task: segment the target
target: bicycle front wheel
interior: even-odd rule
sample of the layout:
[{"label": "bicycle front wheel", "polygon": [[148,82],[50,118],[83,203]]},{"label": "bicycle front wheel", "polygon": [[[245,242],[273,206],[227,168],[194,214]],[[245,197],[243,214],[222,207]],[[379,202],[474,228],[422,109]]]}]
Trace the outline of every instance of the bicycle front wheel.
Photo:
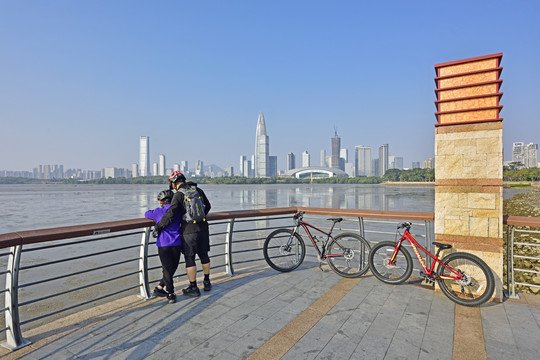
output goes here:
[{"label": "bicycle front wheel", "polygon": [[[439,264],[437,272],[439,276],[438,283],[443,293],[451,300],[461,305],[468,306],[477,306],[487,301],[492,297],[495,286],[494,276],[491,270],[485,262],[476,256],[468,253],[456,252],[446,256],[441,260],[442,264]],[[450,279],[442,277],[455,277],[455,273],[443,265],[451,267],[456,270],[462,275],[462,279]]]},{"label": "bicycle front wheel", "polygon": [[353,233],[345,233],[337,236],[330,242],[327,248],[327,256],[328,264],[332,270],[343,277],[352,278],[361,276],[369,269],[368,256],[370,249],[369,243],[362,237]]},{"label": "bicycle front wheel", "polygon": [[396,243],[391,241],[385,241],[379,243],[373,247],[369,254],[369,266],[372,273],[376,278],[385,283],[392,284],[400,284],[407,280],[411,275],[413,268],[413,262],[410,253],[401,245],[393,262],[389,262],[396,248]]},{"label": "bicycle front wheel", "polygon": [[266,239],[263,246],[263,251],[264,257],[269,266],[278,271],[287,272],[294,270],[303,262],[305,255],[305,245],[301,236],[289,229],[278,229],[270,234]]}]

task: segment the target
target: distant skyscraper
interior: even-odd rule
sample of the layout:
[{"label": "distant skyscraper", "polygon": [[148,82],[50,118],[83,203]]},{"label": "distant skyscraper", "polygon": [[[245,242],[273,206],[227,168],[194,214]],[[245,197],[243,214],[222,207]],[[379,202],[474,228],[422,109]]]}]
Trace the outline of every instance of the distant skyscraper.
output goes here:
[{"label": "distant skyscraper", "polygon": [[420,162],[419,161],[415,162],[413,160],[412,165],[412,169],[421,168]]},{"label": "distant skyscraper", "polygon": [[158,176],[158,163],[156,162],[155,161],[152,165],[152,176]]},{"label": "distant skyscraper", "polygon": [[379,170],[378,175],[382,177],[389,168],[389,146],[388,144],[384,144],[379,147]]},{"label": "distant skyscraper", "polygon": [[261,111],[258,118],[256,133],[256,139],[254,161],[255,177],[268,177],[269,147],[269,138],[266,132],[266,127],[262,111]]},{"label": "distant skyscraper", "polygon": [[423,161],[423,166],[421,166],[425,169],[434,169],[434,158],[430,158],[428,159]]},{"label": "distant skyscraper", "polygon": [[338,135],[336,130],[333,138],[331,138],[331,149],[332,147],[331,162],[330,167],[333,168],[339,168],[339,156],[341,145],[341,140]]},{"label": "distant skyscraper", "polygon": [[133,163],[132,166],[132,171],[133,177],[137,177],[139,173],[138,169],[138,165],[137,163]]},{"label": "distant skyscraper", "polygon": [[287,156],[287,170],[291,170],[296,168],[295,163],[295,157],[294,153],[290,152],[289,152]]},{"label": "distant skyscraper", "polygon": [[196,170],[196,176],[204,176],[204,168],[203,161],[199,160],[197,161]]},{"label": "distant skyscraper", "polygon": [[356,176],[373,176],[372,165],[372,151],[371,147],[363,146],[364,145],[359,145],[355,147],[355,160]]},{"label": "distant skyscraper", "polygon": [[160,154],[159,157],[159,168],[158,172],[159,176],[165,176],[166,166],[166,161],[165,156],[164,154]]},{"label": "distant skyscraper", "polygon": [[184,174],[188,173],[189,169],[188,168],[188,161],[181,161],[180,166],[180,171]]},{"label": "distant skyscraper", "polygon": [[529,143],[526,146],[524,142],[514,142],[512,150],[512,162],[516,162],[521,163],[523,167],[527,168],[536,167],[538,166],[538,144]]},{"label": "distant skyscraper", "polygon": [[251,160],[249,160],[245,159],[243,164],[242,171],[244,177],[253,177],[252,172],[252,164]]},{"label": "distant skyscraper", "polygon": [[139,163],[139,175],[142,176],[149,176],[150,172],[150,168],[149,147],[149,137],[147,136],[141,136],[140,139]]},{"label": "distant skyscraper", "polygon": [[277,176],[277,156],[269,156],[268,169],[267,177],[268,176],[273,177]]},{"label": "distant skyscraper", "polygon": [[244,174],[244,164],[246,160],[247,162],[247,157],[245,155],[241,155],[240,158],[239,175],[247,177],[248,176]]},{"label": "distant skyscraper", "polygon": [[[180,165],[178,164],[174,164],[173,167],[172,171],[180,171]],[[168,173],[167,175],[169,175]]]},{"label": "distant skyscraper", "polygon": [[307,150],[302,153],[302,167],[310,167],[310,156]]},{"label": "distant skyscraper", "polygon": [[320,153],[320,166],[323,167],[328,167],[327,159],[326,154],[326,150],[322,149]]}]

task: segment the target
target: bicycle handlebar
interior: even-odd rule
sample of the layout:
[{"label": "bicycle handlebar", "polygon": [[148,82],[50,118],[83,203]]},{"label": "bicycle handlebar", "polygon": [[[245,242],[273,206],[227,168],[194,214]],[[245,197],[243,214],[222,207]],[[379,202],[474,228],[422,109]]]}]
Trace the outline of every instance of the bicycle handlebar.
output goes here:
[{"label": "bicycle handlebar", "polygon": [[411,225],[412,227],[412,222],[405,222],[398,224],[397,229],[407,228],[405,229],[410,230]]}]

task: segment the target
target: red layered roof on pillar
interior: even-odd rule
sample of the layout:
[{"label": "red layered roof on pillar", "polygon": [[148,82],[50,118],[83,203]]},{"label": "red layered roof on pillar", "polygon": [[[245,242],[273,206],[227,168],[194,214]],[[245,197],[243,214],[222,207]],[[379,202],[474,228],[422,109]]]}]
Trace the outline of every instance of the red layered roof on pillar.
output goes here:
[{"label": "red layered roof on pillar", "polygon": [[504,120],[499,116],[502,107],[499,103],[503,93],[499,91],[502,83],[500,76],[503,69],[500,65],[503,53],[494,54],[436,64],[435,67],[436,77],[434,78],[436,86],[435,92],[437,97],[435,102],[436,110],[437,126],[500,121]]}]

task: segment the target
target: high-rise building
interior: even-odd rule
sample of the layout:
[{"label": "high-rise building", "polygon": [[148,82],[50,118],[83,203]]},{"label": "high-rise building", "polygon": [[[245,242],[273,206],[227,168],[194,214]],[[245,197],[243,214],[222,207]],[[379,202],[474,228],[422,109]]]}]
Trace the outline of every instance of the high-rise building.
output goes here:
[{"label": "high-rise building", "polygon": [[158,172],[159,176],[165,176],[166,166],[166,159],[164,154],[160,154],[159,157],[159,168]]},{"label": "high-rise building", "polygon": [[412,163],[412,169],[421,168],[420,162],[418,161],[415,162],[414,160]]},{"label": "high-rise building", "polygon": [[152,165],[152,176],[158,176],[158,163],[156,162],[155,161]]},{"label": "high-rise building", "polygon": [[389,158],[389,169],[398,169],[403,170],[403,157],[399,157],[391,155],[387,158]]},{"label": "high-rise building", "polygon": [[149,176],[150,169],[149,146],[149,137],[147,136],[141,136],[140,138],[139,165],[139,175],[142,176]]},{"label": "high-rise building", "polygon": [[341,144],[341,140],[336,131],[335,130],[335,134],[333,138],[331,138],[331,147],[332,151],[331,156],[331,160],[330,167],[333,168],[339,168],[339,163]]},{"label": "high-rise building", "polygon": [[388,144],[384,144],[379,147],[379,169],[378,175],[380,176],[384,176],[385,172],[389,169],[389,146]]},{"label": "high-rise building", "polygon": [[514,142],[512,150],[512,162],[519,163],[525,168],[537,167],[538,163],[538,144],[529,143],[526,146],[524,142]]},{"label": "high-rise building", "polygon": [[197,161],[196,170],[196,176],[204,176],[204,168],[203,161],[199,160]]},{"label": "high-rise building", "polygon": [[372,151],[371,147],[361,145],[355,146],[355,160],[356,176],[373,176],[372,165]]},{"label": "high-rise building", "polygon": [[251,160],[249,160],[245,159],[243,163],[242,170],[243,168],[242,172],[244,177],[249,177],[249,178],[253,177],[252,167],[252,163]]},{"label": "high-rise building", "polygon": [[291,170],[296,168],[295,163],[295,157],[294,153],[290,152],[287,155],[287,170]]},{"label": "high-rise building", "polygon": [[239,175],[247,177],[248,176],[244,174],[244,164],[247,159],[248,158],[244,155],[241,155],[240,158]]},{"label": "high-rise building", "polygon": [[180,164],[174,164],[173,167],[172,171],[180,171]]},{"label": "high-rise building", "polygon": [[434,169],[434,158],[430,158],[428,159],[423,161],[422,167],[425,169]]},{"label": "high-rise building", "polygon": [[137,177],[139,173],[138,169],[138,165],[137,163],[133,163],[132,166],[132,171],[133,177]]},{"label": "high-rise building", "polygon": [[323,167],[328,167],[329,164],[327,163],[326,150],[322,149],[320,153],[320,166]]},{"label": "high-rise building", "polygon": [[180,171],[184,174],[188,173],[189,169],[188,168],[188,161],[181,161],[180,166]]},{"label": "high-rise building", "polygon": [[269,138],[266,132],[266,127],[262,111],[261,111],[258,118],[256,133],[256,139],[254,159],[255,177],[268,177],[269,147]]},{"label": "high-rise building", "polygon": [[310,167],[310,156],[307,150],[302,153],[302,166],[303,168],[308,167]]},{"label": "high-rise building", "polygon": [[268,176],[273,177],[277,176],[277,156],[269,156],[268,169],[267,177]]},{"label": "high-rise building", "polygon": [[526,159],[525,166],[528,168],[534,168],[538,167],[538,144],[529,143],[526,148]]}]

